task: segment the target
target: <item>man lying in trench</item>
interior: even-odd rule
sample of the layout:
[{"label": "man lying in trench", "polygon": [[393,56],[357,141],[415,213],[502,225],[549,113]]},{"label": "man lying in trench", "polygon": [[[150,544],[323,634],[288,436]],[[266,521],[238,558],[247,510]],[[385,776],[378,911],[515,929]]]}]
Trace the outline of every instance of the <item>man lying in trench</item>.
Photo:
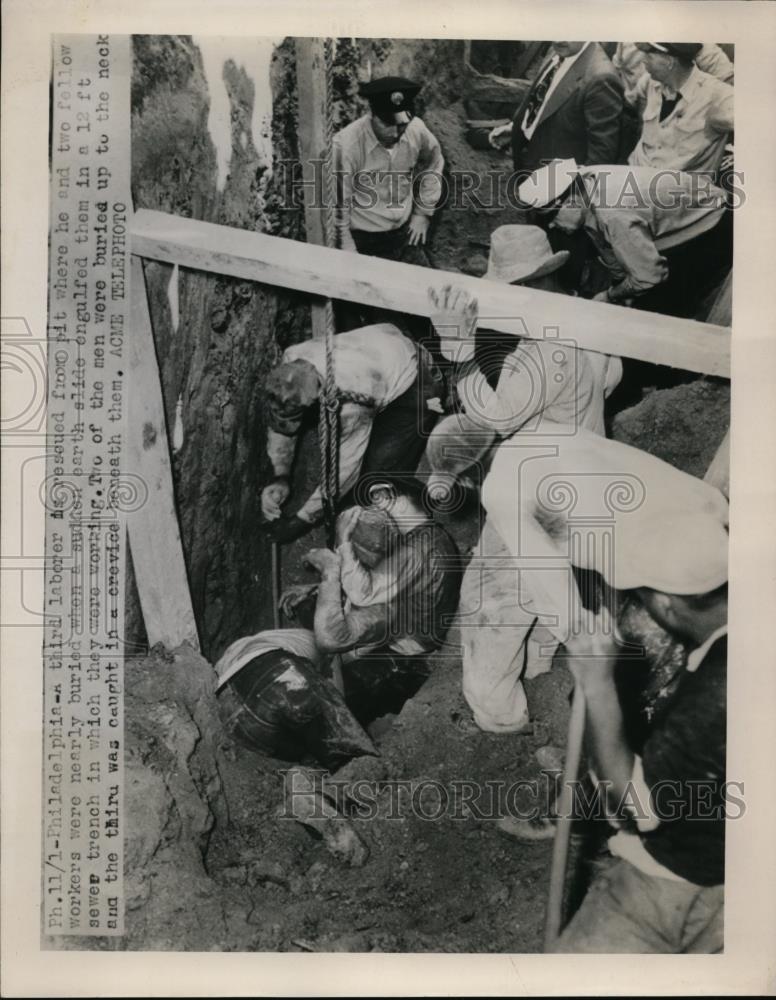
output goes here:
[{"label": "man lying in trench", "polygon": [[[457,603],[459,577],[458,552],[447,534],[422,507],[422,486],[411,481],[376,482],[370,491],[371,505],[365,510],[344,512],[338,522],[338,549],[312,549],[306,562],[322,574],[318,586],[290,588],[283,597],[284,610],[292,613],[314,590],[316,595],[313,629],[270,630],[233,643],[217,663],[219,711],[229,733],[252,749],[286,760],[298,760],[309,754],[332,771],[354,757],[377,753],[359,722],[397,710],[428,676],[427,655],[441,645]],[[331,654],[343,654],[339,663],[330,664]]]}]

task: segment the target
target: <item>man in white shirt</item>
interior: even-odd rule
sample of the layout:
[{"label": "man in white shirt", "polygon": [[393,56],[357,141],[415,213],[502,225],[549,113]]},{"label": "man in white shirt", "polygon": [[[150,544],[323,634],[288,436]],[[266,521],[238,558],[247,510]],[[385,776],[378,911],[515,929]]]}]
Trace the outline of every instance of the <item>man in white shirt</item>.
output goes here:
[{"label": "man in white shirt", "polygon": [[[341,499],[354,487],[362,472],[413,472],[425,446],[425,438],[437,418],[442,393],[442,377],[425,348],[409,340],[394,326],[384,322],[335,335],[334,342],[334,368],[339,401],[339,492]],[[327,373],[324,341],[310,340],[287,348],[279,365],[268,376],[265,386],[267,401],[267,449],[275,478],[262,489],[261,512],[268,523],[267,532],[275,541],[288,542],[306,533],[323,518],[323,504],[320,489],[315,490],[293,517],[282,517],[282,508],[291,494],[290,479],[299,432],[306,412],[316,405]]]},{"label": "man in white shirt", "polygon": [[732,86],[698,67],[697,62],[703,47],[698,43],[645,42],[636,44],[644,60],[645,71],[630,96],[630,100],[640,111],[643,122],[641,136],[627,161],[633,165],[669,170],[702,171],[715,175],[725,154],[725,148],[734,130],[734,91]]},{"label": "man in white shirt", "polygon": [[361,85],[358,92],[369,101],[370,111],[335,134],[333,141],[333,160],[338,182],[337,232],[340,249],[414,263],[427,264],[421,248],[426,244],[429,225],[441,196],[444,161],[439,142],[414,111],[414,100],[421,86],[402,77],[384,77]]}]

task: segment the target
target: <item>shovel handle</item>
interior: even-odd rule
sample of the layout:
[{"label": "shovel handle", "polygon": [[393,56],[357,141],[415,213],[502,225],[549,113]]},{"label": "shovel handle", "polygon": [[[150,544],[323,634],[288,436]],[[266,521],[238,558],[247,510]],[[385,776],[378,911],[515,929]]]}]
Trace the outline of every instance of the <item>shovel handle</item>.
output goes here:
[{"label": "shovel handle", "polygon": [[550,951],[561,931],[562,913],[570,837],[573,820],[573,788],[579,774],[585,725],[586,708],[584,695],[580,686],[576,685],[574,689],[568,731],[566,757],[561,790],[557,804],[558,817],[553,849],[544,939],[544,952]]}]

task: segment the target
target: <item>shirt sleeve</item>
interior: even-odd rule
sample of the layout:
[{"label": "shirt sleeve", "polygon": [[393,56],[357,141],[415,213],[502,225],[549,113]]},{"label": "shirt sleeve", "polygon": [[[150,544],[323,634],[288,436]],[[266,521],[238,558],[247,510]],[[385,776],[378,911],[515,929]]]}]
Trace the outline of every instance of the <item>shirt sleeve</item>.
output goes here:
[{"label": "shirt sleeve", "polygon": [[375,604],[389,603],[396,595],[398,582],[395,571],[396,567],[388,557],[372,568],[366,567],[357,559],[351,541],[345,541],[338,548],[342,561],[340,577],[342,589],[354,606],[367,606]]},{"label": "shirt sleeve", "polygon": [[[356,483],[366,449],[368,445],[373,421],[373,414],[370,408],[347,402],[340,411],[339,472],[339,493],[343,497]],[[310,521],[316,521],[324,509],[320,488],[316,488],[302,508],[298,512],[298,516]]]},{"label": "shirt sleeve", "polygon": [[413,214],[432,216],[440,200],[442,193],[444,160],[440,144],[425,124],[421,122],[422,128],[420,135],[420,150],[417,165],[419,175],[416,195],[413,210]]},{"label": "shirt sleeve", "polygon": [[614,302],[627,298],[638,296],[666,280],[668,276],[667,260],[658,251],[646,220],[622,208],[604,209],[597,214],[607,241],[613,254],[625,273],[624,278],[609,290],[609,298]]},{"label": "shirt sleeve", "polygon": [[721,92],[718,99],[714,104],[709,113],[706,120],[707,128],[713,132],[724,134],[732,133],[734,129],[734,93],[733,88],[726,85],[719,85]]},{"label": "shirt sleeve", "polygon": [[619,153],[623,104],[623,86],[618,76],[613,73],[594,79],[585,94],[583,104],[583,112],[587,129],[587,165],[617,163]]},{"label": "shirt sleeve", "polygon": [[547,370],[547,355],[540,344],[533,342],[524,342],[506,358],[495,390],[491,389],[484,374],[478,371],[463,378],[458,384],[458,393],[467,415],[484,429],[493,430],[503,436],[516,432],[527,422],[552,404],[561,392],[563,379],[556,381]]},{"label": "shirt sleeve", "polygon": [[281,476],[289,475],[292,467],[296,445],[296,437],[283,434],[269,429],[267,433],[267,452],[276,475]]},{"label": "shirt sleeve", "polygon": [[359,645],[366,645],[387,640],[390,630],[390,616],[388,604],[375,604],[362,608],[345,608],[339,579],[322,581],[319,586],[314,619],[314,629],[316,644],[326,652],[341,652],[349,650]]},{"label": "shirt sleeve", "polygon": [[340,136],[334,135],[332,150],[332,165],[335,172],[337,184],[337,204],[335,214],[335,227],[337,235],[337,245],[341,249],[353,252],[358,252],[351,231],[351,213],[353,194],[353,168],[349,158],[345,154]]}]

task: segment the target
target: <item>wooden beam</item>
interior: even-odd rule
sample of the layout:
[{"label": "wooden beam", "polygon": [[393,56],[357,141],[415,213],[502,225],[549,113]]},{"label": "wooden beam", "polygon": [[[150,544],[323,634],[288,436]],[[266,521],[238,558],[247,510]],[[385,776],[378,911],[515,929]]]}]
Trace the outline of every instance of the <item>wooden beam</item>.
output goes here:
[{"label": "wooden beam", "polygon": [[465,289],[478,299],[481,327],[536,339],[554,335],[574,341],[581,348],[638,359],[682,369],[726,377],[730,376],[730,329],[524,287],[506,285],[485,279],[375,258],[142,209],[134,214],[131,232],[133,253],[187,267],[242,278],[324,297],[330,297],[428,317],[432,311],[427,291],[452,284]]},{"label": "wooden beam", "polygon": [[129,395],[128,466],[134,474],[142,478],[148,493],[146,503],[127,515],[128,533],[139,598],[149,644],[163,643],[170,650],[185,642],[199,650],[199,641],[189,588],[174,499],[172,476],[160,378],[148,305],[143,267],[140,258],[133,256],[131,279],[131,335],[128,339],[131,391]]}]

